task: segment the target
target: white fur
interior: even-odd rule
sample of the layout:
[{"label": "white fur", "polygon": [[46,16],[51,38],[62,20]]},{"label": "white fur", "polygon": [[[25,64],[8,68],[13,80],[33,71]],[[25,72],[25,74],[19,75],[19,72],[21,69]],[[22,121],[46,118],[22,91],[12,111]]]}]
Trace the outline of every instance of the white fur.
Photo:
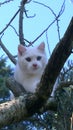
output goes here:
[{"label": "white fur", "polygon": [[[19,83],[24,87],[26,91],[31,92],[33,92],[34,93],[36,89],[37,85],[40,81],[42,75],[46,65],[47,61],[45,50],[45,45],[46,44],[42,43],[37,47],[35,47],[29,48],[31,47],[25,48],[24,46],[20,45],[19,44],[18,51],[18,57],[17,64],[15,70],[14,76],[15,80]],[[32,58],[31,59],[31,61],[29,62],[25,59],[28,57]],[[40,56],[42,57],[41,60],[37,60],[37,57]],[[38,67],[34,67],[33,64],[36,64],[37,66]]]}]

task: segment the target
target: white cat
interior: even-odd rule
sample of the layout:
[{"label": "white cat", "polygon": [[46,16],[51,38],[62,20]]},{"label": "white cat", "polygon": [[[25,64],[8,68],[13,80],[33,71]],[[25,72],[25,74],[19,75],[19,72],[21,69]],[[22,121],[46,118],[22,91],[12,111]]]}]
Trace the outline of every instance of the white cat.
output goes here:
[{"label": "white cat", "polygon": [[37,84],[39,83],[44,70],[47,62],[47,57],[45,51],[45,43],[42,42],[39,46],[35,47],[31,47],[33,48],[29,47],[27,48],[22,45],[19,45],[18,48],[18,58],[15,70],[14,76],[15,80],[23,86],[27,92],[32,92],[33,94],[36,90]]}]

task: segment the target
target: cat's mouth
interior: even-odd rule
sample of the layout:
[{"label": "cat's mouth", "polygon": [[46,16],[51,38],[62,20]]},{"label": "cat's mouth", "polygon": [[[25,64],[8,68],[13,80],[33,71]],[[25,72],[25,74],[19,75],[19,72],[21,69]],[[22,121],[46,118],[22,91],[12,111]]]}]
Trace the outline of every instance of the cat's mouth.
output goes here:
[{"label": "cat's mouth", "polygon": [[37,70],[39,68],[37,67],[33,67],[33,70]]},{"label": "cat's mouth", "polygon": [[37,64],[33,64],[33,70],[37,70],[38,69],[38,65]]},{"label": "cat's mouth", "polygon": [[38,70],[39,67],[38,66],[34,66],[33,69],[34,70]]}]

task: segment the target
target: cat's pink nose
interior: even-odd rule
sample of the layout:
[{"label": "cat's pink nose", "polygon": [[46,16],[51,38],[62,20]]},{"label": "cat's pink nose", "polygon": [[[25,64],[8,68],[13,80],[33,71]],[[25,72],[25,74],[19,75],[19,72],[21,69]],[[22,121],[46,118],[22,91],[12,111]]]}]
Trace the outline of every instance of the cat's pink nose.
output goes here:
[{"label": "cat's pink nose", "polygon": [[38,64],[33,64],[33,68],[34,66],[36,69],[37,65]]}]

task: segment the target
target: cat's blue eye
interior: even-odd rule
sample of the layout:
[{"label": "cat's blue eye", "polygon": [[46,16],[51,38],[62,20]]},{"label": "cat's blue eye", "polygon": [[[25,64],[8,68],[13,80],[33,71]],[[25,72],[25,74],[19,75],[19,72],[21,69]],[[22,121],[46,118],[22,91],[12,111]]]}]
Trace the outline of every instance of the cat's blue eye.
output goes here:
[{"label": "cat's blue eye", "polygon": [[30,59],[32,58],[28,57],[27,56],[26,61],[30,62],[32,60]]},{"label": "cat's blue eye", "polygon": [[38,55],[37,60],[41,60],[41,58],[43,57],[39,56]]}]

